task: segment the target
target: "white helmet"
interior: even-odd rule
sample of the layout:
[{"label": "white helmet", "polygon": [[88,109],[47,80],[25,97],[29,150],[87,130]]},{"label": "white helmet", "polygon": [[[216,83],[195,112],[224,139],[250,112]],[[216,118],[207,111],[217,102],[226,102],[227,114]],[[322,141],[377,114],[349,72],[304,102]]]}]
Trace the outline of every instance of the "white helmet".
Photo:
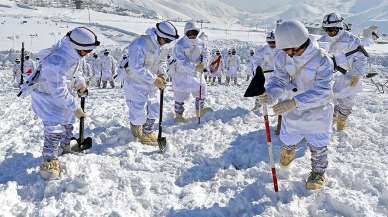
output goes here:
[{"label": "white helmet", "polygon": [[342,16],[336,13],[332,13],[325,15],[322,22],[322,26],[323,28],[334,27],[343,28],[343,20]]},{"label": "white helmet", "polygon": [[309,38],[308,30],[306,28],[301,22],[294,20],[290,20],[288,21],[284,21],[279,24],[276,28],[275,31],[276,45],[278,49],[295,48],[297,48],[304,44]]},{"label": "white helmet", "polygon": [[198,32],[200,32],[200,29],[196,26],[194,22],[190,21],[189,21],[185,24],[184,31],[185,35],[188,31],[194,30]]},{"label": "white helmet", "polygon": [[96,47],[100,45],[100,43],[97,39],[97,37],[94,32],[93,32],[89,29],[85,27],[78,27],[72,30],[73,31],[68,32],[66,36],[69,38],[72,47],[77,50],[92,50],[96,48]]},{"label": "white helmet", "polygon": [[174,25],[170,22],[168,21],[163,21],[161,22],[156,24],[156,34],[160,37],[162,38],[166,38],[172,40],[172,41],[178,39],[179,37],[178,32]]},{"label": "white helmet", "polygon": [[273,31],[269,31],[271,32],[267,32],[266,37],[266,42],[275,42],[275,36]]}]

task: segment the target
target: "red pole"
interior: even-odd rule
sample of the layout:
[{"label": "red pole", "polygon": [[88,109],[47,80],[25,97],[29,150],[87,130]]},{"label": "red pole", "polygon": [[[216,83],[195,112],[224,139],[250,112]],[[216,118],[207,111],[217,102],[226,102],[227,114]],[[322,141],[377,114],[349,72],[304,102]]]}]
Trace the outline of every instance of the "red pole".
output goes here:
[{"label": "red pole", "polygon": [[268,147],[269,157],[271,168],[272,176],[273,180],[274,190],[276,192],[278,192],[278,181],[276,173],[276,170],[273,157],[273,151],[271,137],[270,129],[269,124],[268,114],[267,110],[267,106],[265,103],[263,106],[264,119],[266,132],[266,138]]}]

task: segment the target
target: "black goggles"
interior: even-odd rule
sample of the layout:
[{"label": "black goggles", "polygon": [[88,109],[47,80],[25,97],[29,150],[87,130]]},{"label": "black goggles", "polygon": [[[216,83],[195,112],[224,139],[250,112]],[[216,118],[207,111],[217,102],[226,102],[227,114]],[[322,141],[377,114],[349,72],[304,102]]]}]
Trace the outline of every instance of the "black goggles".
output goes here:
[{"label": "black goggles", "polygon": [[328,33],[329,32],[338,32],[340,29],[337,27],[324,27],[324,29],[323,27],[324,31]]},{"label": "black goggles", "polygon": [[174,40],[172,40],[168,38],[163,38],[164,40],[167,44],[172,42]]},{"label": "black goggles", "polygon": [[196,30],[191,30],[187,32],[186,35],[186,36],[190,37],[191,36],[195,36],[195,37],[200,33]]}]

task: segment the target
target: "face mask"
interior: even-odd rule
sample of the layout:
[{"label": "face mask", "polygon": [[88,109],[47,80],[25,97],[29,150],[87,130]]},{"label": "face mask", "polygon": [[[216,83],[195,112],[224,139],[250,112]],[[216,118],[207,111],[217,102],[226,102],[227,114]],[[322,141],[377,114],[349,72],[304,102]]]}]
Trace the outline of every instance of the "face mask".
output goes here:
[{"label": "face mask", "polygon": [[108,53],[104,53],[105,56],[108,56],[110,54]]}]

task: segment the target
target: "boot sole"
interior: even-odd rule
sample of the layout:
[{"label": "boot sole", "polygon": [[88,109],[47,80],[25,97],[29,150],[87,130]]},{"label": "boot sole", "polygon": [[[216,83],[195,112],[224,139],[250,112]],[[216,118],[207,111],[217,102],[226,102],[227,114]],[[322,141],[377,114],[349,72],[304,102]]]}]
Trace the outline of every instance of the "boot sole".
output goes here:
[{"label": "boot sole", "polygon": [[53,173],[45,171],[40,170],[42,171],[39,172],[41,177],[45,180],[56,180],[60,178],[60,173],[58,176],[53,174]]},{"label": "boot sole", "polygon": [[146,142],[148,143],[144,142],[145,143],[141,142],[141,144],[148,146],[158,146],[158,142]]}]

